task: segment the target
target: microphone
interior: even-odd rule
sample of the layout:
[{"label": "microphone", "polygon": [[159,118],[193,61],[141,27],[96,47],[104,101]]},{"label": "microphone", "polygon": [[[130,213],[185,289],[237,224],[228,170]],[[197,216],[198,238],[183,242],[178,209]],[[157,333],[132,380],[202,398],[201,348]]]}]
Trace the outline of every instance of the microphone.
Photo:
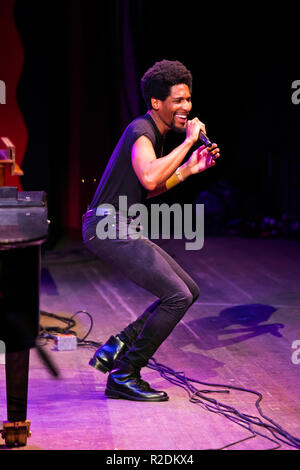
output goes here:
[{"label": "microphone", "polygon": [[212,144],[210,140],[205,133],[201,130],[200,129],[199,136],[198,138],[204,143],[206,147],[210,147]]}]

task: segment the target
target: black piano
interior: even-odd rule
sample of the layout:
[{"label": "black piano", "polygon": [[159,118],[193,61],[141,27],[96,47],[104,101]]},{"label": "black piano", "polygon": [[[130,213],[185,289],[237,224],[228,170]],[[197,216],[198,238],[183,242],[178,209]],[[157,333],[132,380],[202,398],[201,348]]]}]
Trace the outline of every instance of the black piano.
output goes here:
[{"label": "black piano", "polygon": [[35,347],[39,331],[39,302],[40,280],[41,246],[47,239],[48,229],[46,194],[40,191],[27,192],[23,191],[18,191],[16,187],[0,187],[0,338],[5,344],[5,362],[7,409],[7,421],[3,421],[2,437],[8,447],[26,445],[28,436],[30,436],[30,422],[27,418],[27,404],[29,357],[30,349]]}]

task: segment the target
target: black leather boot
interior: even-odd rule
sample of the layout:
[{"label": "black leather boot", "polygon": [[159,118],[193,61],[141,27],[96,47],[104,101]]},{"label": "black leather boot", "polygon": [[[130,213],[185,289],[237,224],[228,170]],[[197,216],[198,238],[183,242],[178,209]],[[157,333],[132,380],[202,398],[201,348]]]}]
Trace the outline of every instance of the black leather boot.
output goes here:
[{"label": "black leather boot", "polygon": [[108,341],[97,350],[94,355],[90,360],[89,365],[104,373],[109,372],[114,368],[114,362],[124,354],[128,349],[124,342],[117,336],[111,336]]},{"label": "black leather boot", "polygon": [[135,369],[121,365],[118,368],[113,370],[109,375],[105,392],[105,394],[108,398],[123,399],[138,401],[156,402],[163,401],[167,401],[169,398],[167,394],[163,391],[159,391],[152,389],[148,383],[141,379],[140,372]]}]

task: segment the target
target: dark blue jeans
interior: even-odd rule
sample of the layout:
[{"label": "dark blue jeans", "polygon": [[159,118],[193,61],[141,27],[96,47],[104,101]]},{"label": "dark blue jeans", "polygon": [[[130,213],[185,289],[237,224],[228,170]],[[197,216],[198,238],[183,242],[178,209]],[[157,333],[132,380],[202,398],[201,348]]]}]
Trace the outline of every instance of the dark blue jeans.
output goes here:
[{"label": "dark blue jeans", "polygon": [[122,363],[138,369],[147,365],[148,361],[162,343],[169,335],[188,309],[199,295],[199,289],[197,285],[175,260],[156,244],[141,234],[138,238],[134,239],[129,236],[122,235],[122,230],[132,219],[122,216],[119,221],[118,213],[115,221],[118,238],[100,240],[96,234],[96,227],[101,218],[93,214],[89,217],[83,216],[83,239],[86,246],[90,251],[106,263],[117,269],[126,277],[137,285],[143,288],[158,298],[137,320],[127,326],[119,335],[124,342],[129,346],[129,350],[121,359]]}]

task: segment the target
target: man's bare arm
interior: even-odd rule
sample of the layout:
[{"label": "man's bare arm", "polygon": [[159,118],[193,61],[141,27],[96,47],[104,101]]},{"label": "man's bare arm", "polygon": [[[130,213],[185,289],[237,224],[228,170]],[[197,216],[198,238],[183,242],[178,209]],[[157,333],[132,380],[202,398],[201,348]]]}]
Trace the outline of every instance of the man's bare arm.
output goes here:
[{"label": "man's bare arm", "polygon": [[155,154],[151,141],[146,136],[141,136],[135,143],[132,149],[132,164],[138,178],[143,186],[150,191],[155,189],[172,175],[181,163],[194,143],[191,139],[187,139],[180,145],[167,155],[158,159]]},{"label": "man's bare arm", "polygon": [[212,144],[211,148],[207,148],[203,145],[193,152],[191,156],[188,161],[179,166],[172,176],[164,182],[160,184],[153,190],[148,192],[147,198],[151,198],[163,193],[167,191],[178,184],[186,179],[193,174],[197,174],[215,165],[216,163],[216,159],[220,157],[220,151],[216,144]]},{"label": "man's bare arm", "polygon": [[198,118],[188,121],[186,128],[186,137],[183,143],[178,146],[167,155],[158,159],[155,154],[153,146],[150,140],[146,136],[142,136],[137,139],[133,146],[131,154],[133,168],[139,180],[144,187],[150,191],[152,191],[171,176],[181,163],[193,145],[193,144],[197,142],[200,130],[205,128],[204,124],[200,122]]}]

